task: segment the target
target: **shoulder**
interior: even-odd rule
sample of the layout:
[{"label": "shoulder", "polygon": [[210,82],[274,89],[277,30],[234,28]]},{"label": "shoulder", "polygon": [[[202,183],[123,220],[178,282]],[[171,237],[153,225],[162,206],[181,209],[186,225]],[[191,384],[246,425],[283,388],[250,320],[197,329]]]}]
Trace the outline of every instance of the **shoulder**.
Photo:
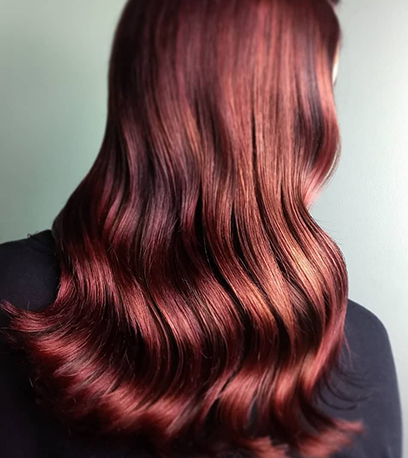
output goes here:
[{"label": "shoulder", "polygon": [[367,308],[352,300],[348,299],[347,310],[345,324],[345,334],[350,343],[362,350],[367,349],[371,353],[376,349],[380,350],[383,344],[390,345],[389,334],[382,320],[374,313]]},{"label": "shoulder", "polygon": [[346,320],[346,327],[358,327],[363,324],[365,329],[377,331],[384,335],[388,335],[387,331],[385,326],[378,316],[371,311],[367,308],[360,304],[348,298]]},{"label": "shoulder", "polygon": [[57,260],[55,256],[55,248],[51,230],[47,229],[28,236],[22,239],[14,240],[0,244],[0,301],[6,300],[18,307],[32,310],[39,309],[52,302],[55,298],[59,280],[59,270]]},{"label": "shoulder", "polygon": [[396,372],[391,341],[388,331],[382,320],[375,314],[363,306],[352,300],[348,300],[345,328],[345,335],[349,348],[350,355],[353,361],[353,366],[360,372],[365,374],[375,386],[386,386],[389,388],[396,386]]},{"label": "shoulder", "polygon": [[386,369],[389,368],[388,375],[393,375],[394,365],[391,343],[388,331],[382,320],[374,313],[367,308],[349,298],[347,306],[347,310],[345,324],[345,333],[353,358],[358,362],[354,362],[367,370],[373,377],[377,377],[387,375]]},{"label": "shoulder", "polygon": [[344,410],[340,409],[337,397],[327,396],[337,408],[330,410],[332,414],[339,415],[348,420],[363,420],[365,432],[348,451],[351,457],[369,456],[374,458],[386,456],[400,458],[402,443],[402,415],[398,382],[391,341],[386,327],[381,319],[374,313],[360,304],[349,299],[347,306],[345,333],[348,349],[344,354],[346,358],[344,364],[346,378],[338,381],[338,387],[356,403],[352,409]]}]

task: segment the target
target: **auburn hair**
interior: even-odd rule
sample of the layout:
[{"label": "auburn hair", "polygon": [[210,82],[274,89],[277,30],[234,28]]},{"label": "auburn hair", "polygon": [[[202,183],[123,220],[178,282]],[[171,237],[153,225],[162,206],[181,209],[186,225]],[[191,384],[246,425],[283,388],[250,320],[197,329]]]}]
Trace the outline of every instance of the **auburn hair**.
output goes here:
[{"label": "auburn hair", "polygon": [[332,3],[327,0],[128,0],[116,30],[110,60],[107,123],[98,158],[51,225],[60,269],[60,283],[55,301],[39,311],[20,310],[6,301],[2,308],[11,316],[7,332],[31,357],[34,387],[68,425],[124,441],[144,436],[160,456],[168,456],[175,450],[224,456],[237,450],[259,458],[281,457],[293,451],[306,456],[325,457],[349,443],[363,425],[327,415],[316,402],[323,386],[329,384],[346,340],[344,330],[348,290],[347,272],[341,250],[308,213],[311,202],[335,170],[339,154],[339,135],[333,93],[332,72],[341,32]]}]

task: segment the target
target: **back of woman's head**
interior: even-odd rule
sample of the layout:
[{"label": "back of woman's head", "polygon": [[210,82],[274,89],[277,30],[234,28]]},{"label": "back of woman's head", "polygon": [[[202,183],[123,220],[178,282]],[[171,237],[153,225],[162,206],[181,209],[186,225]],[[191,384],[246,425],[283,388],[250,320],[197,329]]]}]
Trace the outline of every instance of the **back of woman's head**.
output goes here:
[{"label": "back of woman's head", "polygon": [[347,274],[340,250],[311,217],[307,208],[332,172],[337,161],[339,140],[333,96],[332,71],[340,37],[339,25],[332,4],[325,0],[130,0],[126,5],[116,33],[110,62],[108,114],[105,136],[96,161],[54,222],[53,228],[61,274],[57,300],[38,312],[20,311],[7,304],[14,338],[23,343],[34,364],[36,387],[68,423],[125,440],[139,435],[149,439],[158,453],[168,454],[175,443],[198,453],[227,453],[237,449],[259,457],[278,457],[290,450],[322,458],[345,444],[358,425],[332,418],[317,407],[316,397],[337,364],[344,339],[343,329],[347,299]]}]

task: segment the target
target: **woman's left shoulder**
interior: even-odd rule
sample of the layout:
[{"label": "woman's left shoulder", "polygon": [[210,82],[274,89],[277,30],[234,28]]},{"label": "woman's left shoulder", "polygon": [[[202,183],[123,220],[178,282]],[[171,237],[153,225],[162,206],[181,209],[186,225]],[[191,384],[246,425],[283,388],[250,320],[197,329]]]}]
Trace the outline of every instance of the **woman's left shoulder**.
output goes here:
[{"label": "woman's left shoulder", "polygon": [[55,248],[51,230],[47,229],[25,237],[5,242],[0,244],[0,302],[6,300],[18,307],[33,310],[41,308],[54,300],[59,280],[59,270],[57,260],[55,256]]}]

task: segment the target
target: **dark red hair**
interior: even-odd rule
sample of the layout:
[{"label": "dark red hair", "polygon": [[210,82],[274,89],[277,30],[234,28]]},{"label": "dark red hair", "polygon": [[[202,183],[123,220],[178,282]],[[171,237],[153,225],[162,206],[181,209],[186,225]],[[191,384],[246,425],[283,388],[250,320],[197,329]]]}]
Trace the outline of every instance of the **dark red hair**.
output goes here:
[{"label": "dark red hair", "polygon": [[18,310],[7,303],[3,307],[11,316],[9,331],[30,356],[36,376],[34,385],[67,423],[123,440],[140,435],[149,439],[157,453],[167,455],[173,443],[189,443],[197,453],[226,453],[238,449],[258,457],[279,457],[292,450],[307,456],[326,457],[349,442],[362,425],[330,417],[316,406],[317,395],[338,363],[343,343],[347,296],[347,274],[342,254],[332,239],[318,226],[307,209],[334,170],[338,159],[339,137],[333,94],[332,71],[340,36],[339,23],[329,0],[129,0],[117,28],[110,61],[108,113],[105,135],[96,161],[55,220],[52,227],[61,273],[57,299],[41,311]]}]

